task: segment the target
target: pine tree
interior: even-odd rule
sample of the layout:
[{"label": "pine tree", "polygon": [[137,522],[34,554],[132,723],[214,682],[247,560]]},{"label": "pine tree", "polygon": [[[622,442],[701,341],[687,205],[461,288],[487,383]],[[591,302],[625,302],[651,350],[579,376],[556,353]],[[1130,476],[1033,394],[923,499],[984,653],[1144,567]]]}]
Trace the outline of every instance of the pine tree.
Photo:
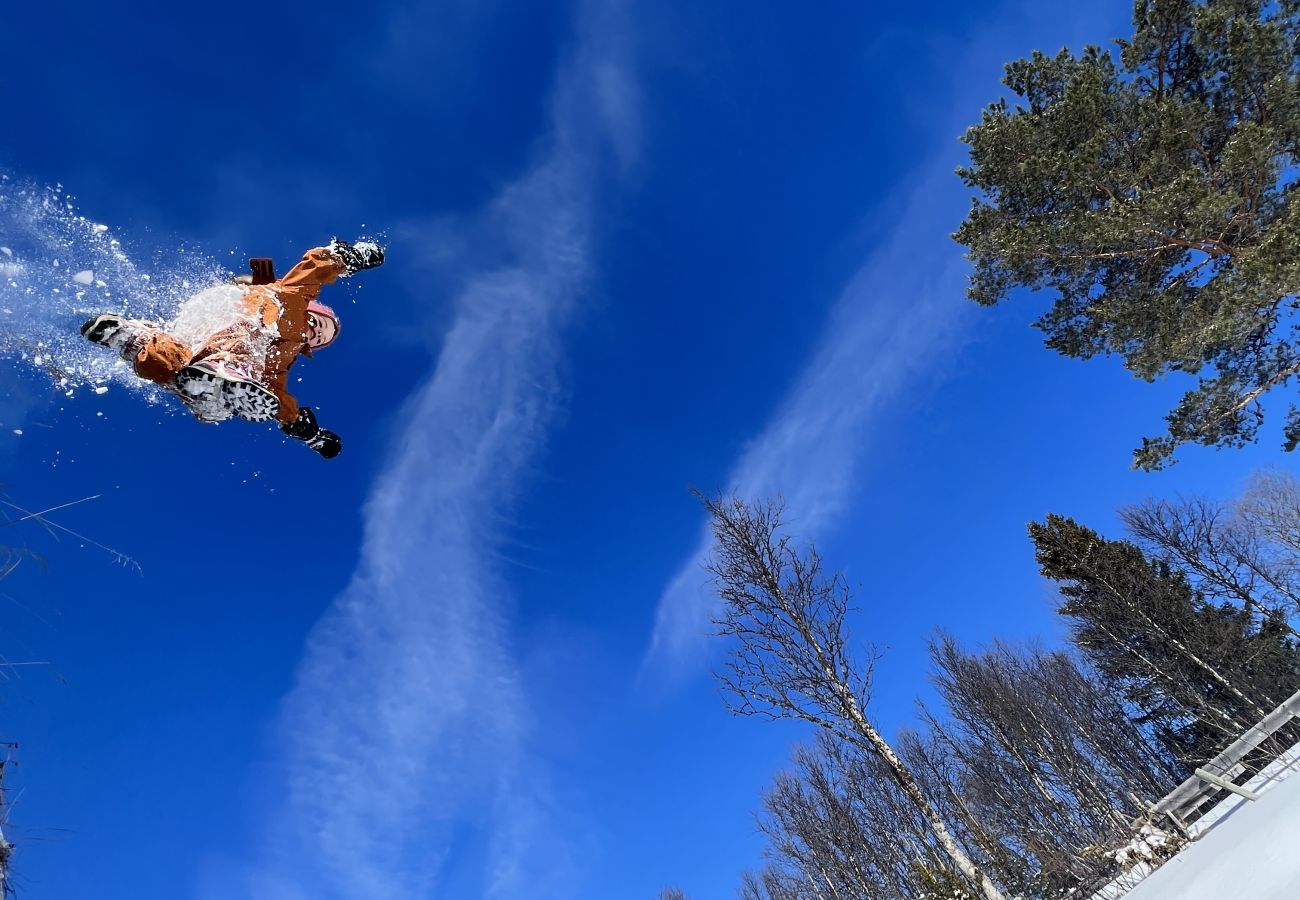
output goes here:
[{"label": "pine tree", "polygon": [[[995,305],[1020,287],[1055,291],[1055,306],[1037,321],[1049,348],[1077,359],[1116,353],[1134,374],[1149,381],[1172,371],[1199,375],[1198,383],[1168,415],[1168,434],[1144,440],[1134,464],[1150,470],[1168,464],[1180,443],[1235,446],[1257,439],[1263,395],[1300,374],[1300,342],[1295,319],[1300,279],[1300,209],[1294,201],[1300,152],[1300,0],[1136,0],[1133,38],[1118,41],[1118,58],[1096,46],[1049,56],[1040,52],[1007,65],[1004,83],[1022,102],[995,102],[965,135],[972,163],[957,173],[980,194],[955,236],[975,266],[967,294],[979,304]],[[1287,450],[1300,441],[1300,411],[1293,406],[1285,428]]]},{"label": "pine tree", "polygon": [[1164,560],[1147,558],[1137,546],[1127,541],[1111,541],[1067,518],[1050,514],[1044,522],[1029,525],[1043,574],[1060,583],[1061,613],[1071,621],[1073,640],[1099,672],[1118,685],[1141,723],[1151,725],[1166,748],[1183,762],[1198,763],[1210,757],[1293,692],[1300,679],[1300,654],[1283,620],[1275,616],[1258,625],[1248,609],[1227,604],[1210,604],[1192,587],[1185,574]]}]

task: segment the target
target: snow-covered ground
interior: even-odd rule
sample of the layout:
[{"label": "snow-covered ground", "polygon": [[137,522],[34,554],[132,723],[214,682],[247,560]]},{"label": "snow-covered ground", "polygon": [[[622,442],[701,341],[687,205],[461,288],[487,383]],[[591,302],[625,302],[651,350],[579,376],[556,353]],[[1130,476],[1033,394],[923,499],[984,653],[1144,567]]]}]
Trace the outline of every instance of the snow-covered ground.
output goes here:
[{"label": "snow-covered ground", "polygon": [[1295,900],[1300,897],[1300,776],[1286,777],[1295,773],[1297,749],[1293,748],[1282,765],[1271,767],[1246,784],[1250,789],[1264,792],[1257,802],[1231,796],[1203,818],[1214,822],[1210,829],[1125,895],[1125,900]]}]

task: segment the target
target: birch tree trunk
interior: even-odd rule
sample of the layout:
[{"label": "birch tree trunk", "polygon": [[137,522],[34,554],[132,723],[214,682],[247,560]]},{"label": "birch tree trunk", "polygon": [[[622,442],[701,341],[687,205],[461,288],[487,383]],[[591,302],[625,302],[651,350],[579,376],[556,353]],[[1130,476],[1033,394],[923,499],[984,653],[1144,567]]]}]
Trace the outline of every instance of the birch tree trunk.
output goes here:
[{"label": "birch tree trunk", "polygon": [[988,877],[979,869],[953,838],[949,830],[910,772],[893,749],[868,721],[850,692],[846,692],[846,703],[850,718],[861,735],[889,767],[899,785],[925,817],[935,838],[945,853],[964,876],[980,889],[986,900],[1005,900],[1004,896]]},{"label": "birch tree trunk", "polygon": [[707,564],[723,607],[715,621],[721,635],[734,639],[725,672],[718,674],[733,713],[771,718],[799,718],[824,728],[882,760],[955,870],[988,900],[1005,900],[1004,895],[963,849],[944,820],[896,752],[868,720],[865,713],[874,655],[865,664],[853,658],[849,648],[846,621],[851,594],[840,575],[825,575],[816,549],[798,552],[782,532],[783,503],[779,500],[748,503],[737,498],[713,499],[700,497],[712,517],[714,556]]}]

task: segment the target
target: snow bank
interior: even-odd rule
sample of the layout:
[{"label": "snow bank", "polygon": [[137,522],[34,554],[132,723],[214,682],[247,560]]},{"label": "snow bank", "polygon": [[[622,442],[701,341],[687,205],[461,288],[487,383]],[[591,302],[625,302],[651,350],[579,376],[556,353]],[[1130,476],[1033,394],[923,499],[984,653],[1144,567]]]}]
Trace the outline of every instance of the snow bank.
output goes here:
[{"label": "snow bank", "polygon": [[1219,804],[1192,828],[1201,836],[1126,894],[1126,900],[1290,900],[1300,897],[1300,777],[1286,777],[1300,769],[1300,744],[1246,783],[1246,788],[1263,794],[1260,800],[1254,802],[1233,796]]}]

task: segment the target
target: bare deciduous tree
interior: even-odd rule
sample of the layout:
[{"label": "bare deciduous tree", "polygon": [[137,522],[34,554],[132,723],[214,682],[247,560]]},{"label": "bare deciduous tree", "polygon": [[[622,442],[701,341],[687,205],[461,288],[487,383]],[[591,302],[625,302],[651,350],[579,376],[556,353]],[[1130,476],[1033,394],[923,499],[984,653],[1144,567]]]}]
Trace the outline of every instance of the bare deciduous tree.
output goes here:
[{"label": "bare deciduous tree", "polygon": [[1255,474],[1244,494],[1232,501],[1219,501],[1198,497],[1148,501],[1119,511],[1135,542],[1150,555],[1165,559],[1179,567],[1208,599],[1236,604],[1259,616],[1282,616],[1289,620],[1300,616],[1300,483],[1288,473],[1268,470]]},{"label": "bare deciduous tree", "polygon": [[907,766],[865,715],[870,689],[872,656],[860,662],[852,655],[847,622],[851,593],[841,576],[823,573],[821,558],[813,547],[800,554],[782,531],[783,504],[780,500],[748,503],[738,498],[716,499],[701,497],[711,516],[715,553],[709,565],[723,608],[716,622],[722,634],[733,640],[727,669],[719,675],[731,709],[738,714],[802,719],[825,729],[847,744],[882,761],[892,779],[924,822],[948,863],[988,900],[1004,900],[1001,891],[964,851]]},{"label": "bare deciduous tree", "polygon": [[1287,550],[1292,561],[1300,560],[1300,482],[1288,472],[1277,470],[1263,470],[1253,477],[1247,489],[1236,505],[1238,515],[1253,529],[1267,541]]},{"label": "bare deciduous tree", "polygon": [[778,774],[763,801],[764,814],[759,818],[759,827],[769,840],[767,854],[775,866],[790,874],[820,897],[888,900],[913,893],[912,861],[933,856],[937,851],[906,797],[902,797],[877,756],[865,756],[825,731],[813,745],[795,748],[792,768]]},{"label": "bare deciduous tree", "polygon": [[748,871],[742,873],[741,884],[738,894],[739,900],[825,900],[825,895],[810,887],[808,882],[798,876],[774,866],[769,866],[759,873]]},{"label": "bare deciduous tree", "polygon": [[[96,495],[35,511],[27,509],[10,500],[5,492],[4,485],[0,483],[0,528],[19,526],[26,522],[38,524],[57,539],[57,532],[68,534],[109,554],[115,561],[140,571],[140,566],[134,559],[50,519],[48,514],[97,499]],[[3,836],[3,828],[8,825],[9,805],[5,798],[3,784],[5,769],[12,759],[0,759],[0,897],[14,896],[10,875],[10,860],[15,846]],[[28,547],[0,543],[0,582],[11,576],[24,560],[41,561],[40,557]],[[43,662],[16,662],[0,656],[0,679],[9,677],[7,673],[18,666],[47,665]],[[4,742],[0,746],[11,752],[17,745],[13,743]]]},{"label": "bare deciduous tree", "polygon": [[[966,652],[950,637],[940,636],[931,645],[935,682],[949,715],[942,720],[925,710],[934,748],[927,755],[948,761],[951,792],[962,802],[955,814],[971,832],[969,839],[998,864],[1002,880],[1022,893],[1024,874],[1032,872],[1040,888],[1061,890],[1084,883],[1098,873],[1096,849],[1123,845],[1152,802],[1165,794],[1182,777],[1173,761],[1130,721],[1120,700],[1065,652],[1014,647],[998,640],[981,653]],[[905,743],[906,756],[911,761],[918,753]],[[1008,864],[1007,852],[1018,859]]]}]

